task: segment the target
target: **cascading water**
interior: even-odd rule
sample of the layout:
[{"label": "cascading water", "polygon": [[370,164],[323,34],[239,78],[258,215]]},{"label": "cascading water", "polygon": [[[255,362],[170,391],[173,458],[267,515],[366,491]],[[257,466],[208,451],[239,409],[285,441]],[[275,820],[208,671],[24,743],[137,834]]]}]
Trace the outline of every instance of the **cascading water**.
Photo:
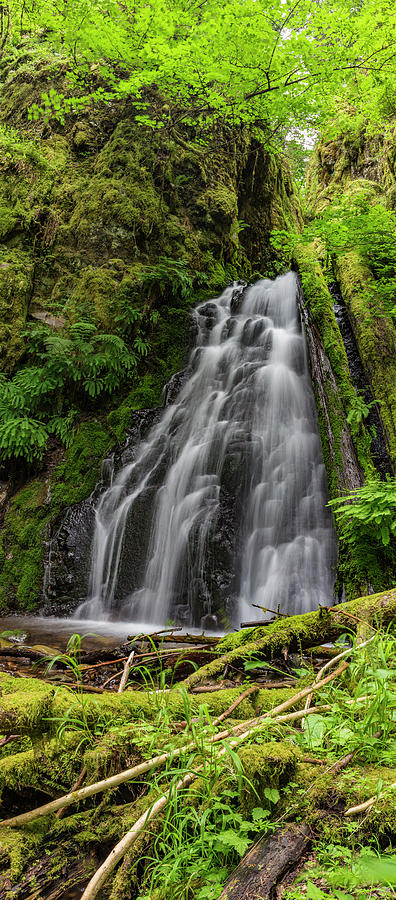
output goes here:
[{"label": "cascading water", "polygon": [[[115,616],[159,625],[172,616],[199,626],[202,612],[210,612],[211,581],[216,553],[222,554],[221,540],[215,545],[223,509],[224,483],[235,487],[232,536],[235,569],[225,602],[225,613],[231,623],[259,617],[251,604],[295,614],[332,602],[336,546],[331,514],[327,508],[326,482],[303,332],[299,323],[296,276],[291,272],[273,281],[263,280],[245,290],[229,286],[219,298],[196,309],[198,337],[191,359],[191,377],[136,453],[135,458],[121,470],[97,505],[89,599],[79,607],[79,616],[101,619]],[[145,572],[138,582],[134,563],[136,548],[142,542],[137,511],[152,503],[147,541]]]}]

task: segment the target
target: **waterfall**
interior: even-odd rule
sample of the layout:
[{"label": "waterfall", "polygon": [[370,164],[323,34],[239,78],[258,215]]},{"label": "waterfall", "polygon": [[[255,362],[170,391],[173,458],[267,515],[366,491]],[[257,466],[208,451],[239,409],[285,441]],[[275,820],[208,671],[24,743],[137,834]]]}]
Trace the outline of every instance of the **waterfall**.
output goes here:
[{"label": "waterfall", "polygon": [[[223,560],[225,543],[234,556],[229,580],[221,573],[224,607],[222,624],[266,617],[251,605],[297,614],[332,602],[336,549],[331,513],[327,507],[327,489],[305,343],[298,312],[296,275],[289,273],[272,281],[262,280],[245,290],[238,286],[228,287],[219,298],[196,308],[197,340],[190,361],[191,374],[174,403],[168,406],[146,440],[136,448],[134,458],[120,470],[97,504],[89,596],[79,609],[79,616],[100,619],[116,616],[161,625],[170,617],[199,625],[203,613],[214,613],[210,597],[218,557]],[[230,519],[226,540],[219,537],[225,505]],[[145,560],[140,576],[135,567],[143,543]]]}]

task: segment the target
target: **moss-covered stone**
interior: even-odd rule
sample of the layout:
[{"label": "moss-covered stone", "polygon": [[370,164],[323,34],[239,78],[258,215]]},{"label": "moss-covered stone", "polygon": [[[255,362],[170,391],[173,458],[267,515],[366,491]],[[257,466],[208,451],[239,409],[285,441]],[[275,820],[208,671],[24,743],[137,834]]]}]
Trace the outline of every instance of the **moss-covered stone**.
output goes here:
[{"label": "moss-covered stone", "polygon": [[5,517],[0,539],[0,606],[30,610],[36,608],[41,597],[44,569],[45,540],[48,535],[49,524],[66,505],[72,505],[89,495],[94,487],[99,475],[101,461],[114,442],[114,437],[100,421],[92,420],[81,424],[63,459],[52,471],[50,475],[42,476],[31,481],[13,496]]},{"label": "moss-covered stone", "polygon": [[340,255],[335,261],[335,268],[341,287],[343,295],[351,315],[361,358],[371,384],[374,397],[379,405],[381,419],[384,425],[390,454],[396,467],[396,347],[393,323],[386,317],[386,312],[379,304],[374,278],[367,265],[366,266],[354,251]]},{"label": "moss-covered stone", "polygon": [[47,793],[54,798],[59,794],[59,790],[68,790],[78,774],[77,770],[79,763],[75,752],[81,739],[77,733],[69,732],[61,743],[53,738],[49,740],[34,742],[31,748],[7,756],[0,760],[0,794],[4,787],[16,792],[25,788]]},{"label": "moss-covered stone", "polygon": [[[318,258],[322,249],[314,244],[305,245],[299,244],[295,250],[295,259],[301,278],[305,307],[321,342],[330,367],[329,373],[320,372],[320,378],[314,373],[313,385],[316,396],[321,440],[328,481],[330,497],[336,497],[344,490],[353,486],[350,482],[347,464],[343,451],[351,437],[351,432],[347,417],[356,399],[356,394],[349,368],[343,341],[334,314],[331,296]],[[354,430],[353,443],[356,451],[357,463],[365,474],[373,474],[374,468],[370,455],[370,440],[363,427]]]},{"label": "moss-covered stone", "polygon": [[269,787],[278,789],[286,784],[294,774],[300,754],[298,750],[290,744],[283,742],[268,742],[240,748],[238,754],[245,779],[243,791],[243,802],[248,811],[259,805],[270,808],[270,804],[265,797],[264,790]]},{"label": "moss-covered stone", "polygon": [[30,254],[20,250],[12,249],[2,254],[2,261],[0,265],[0,365],[3,371],[11,371],[24,352],[24,340],[22,334],[25,324],[29,301],[32,289],[33,277],[33,262]]}]

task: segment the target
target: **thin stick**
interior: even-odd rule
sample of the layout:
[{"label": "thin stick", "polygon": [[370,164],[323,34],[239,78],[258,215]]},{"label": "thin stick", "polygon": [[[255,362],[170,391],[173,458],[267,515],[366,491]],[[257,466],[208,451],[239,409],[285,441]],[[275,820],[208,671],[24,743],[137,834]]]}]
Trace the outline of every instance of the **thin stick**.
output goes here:
[{"label": "thin stick", "polygon": [[89,671],[99,668],[105,667],[111,665],[117,665],[118,663],[125,662],[128,658],[127,656],[122,658],[118,658],[95,664],[86,666],[80,666],[83,676]]},{"label": "thin stick", "polygon": [[126,686],[128,679],[130,669],[132,665],[135,654],[135,650],[132,650],[125,664],[120,683],[118,690],[118,693],[122,693]]},{"label": "thin stick", "polygon": [[[212,721],[212,726],[216,726],[222,721],[230,715],[245,698],[254,692],[258,690],[256,685],[251,686],[236,698],[236,699],[227,710],[226,710],[216,719]],[[172,723],[171,727],[176,730],[180,730],[185,727],[189,724],[187,720],[184,720],[180,722]],[[194,724],[200,720],[196,717],[191,720]]]},{"label": "thin stick", "polygon": [[[373,807],[377,801],[383,799],[384,793],[382,792],[377,795],[372,797],[368,800],[361,804],[350,808],[345,811],[344,815],[349,817],[366,811]],[[396,781],[390,785],[389,789],[396,789]]]},{"label": "thin stick", "polygon": [[[336,656],[331,658],[319,671],[316,676],[314,684],[322,679],[325,672],[336,662],[348,655],[356,649],[361,649],[372,641],[376,637],[373,635],[370,639],[354,647],[350,647],[341,653]],[[312,693],[310,693],[307,698],[305,705],[306,712],[309,708],[312,700]],[[301,726],[303,731],[305,725],[304,720],[302,720]]]},{"label": "thin stick", "polygon": [[238,732],[242,726],[251,725],[255,722],[259,723],[267,718],[271,718],[276,715],[293,706],[298,702],[306,697],[312,692],[318,690],[333,680],[349,667],[349,663],[342,662],[336,671],[320,681],[309,686],[271,710],[262,714],[259,718],[250,720],[240,725],[235,726],[232,730],[233,734]]},{"label": "thin stick", "polygon": [[[82,785],[85,778],[87,774],[87,768],[84,766],[72,788],[72,792],[78,790]],[[56,815],[57,820],[63,817],[65,811],[65,807],[59,809]]]},{"label": "thin stick", "polygon": [[289,614],[287,614],[283,613],[278,610],[274,610],[254,603],[250,604],[256,608],[263,610],[261,611],[269,612],[276,616],[281,617],[289,617]]},{"label": "thin stick", "polygon": [[9,743],[21,737],[21,735],[10,735],[8,736],[2,737],[0,740],[0,746],[1,748],[5,746]]}]

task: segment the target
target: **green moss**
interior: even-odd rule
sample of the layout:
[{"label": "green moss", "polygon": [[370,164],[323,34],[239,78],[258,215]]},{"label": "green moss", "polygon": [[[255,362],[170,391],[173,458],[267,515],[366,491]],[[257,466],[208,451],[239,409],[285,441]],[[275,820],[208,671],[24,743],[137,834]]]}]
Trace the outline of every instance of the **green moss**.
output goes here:
[{"label": "green moss", "polygon": [[339,773],[318,773],[318,767],[299,761],[291,787],[291,799],[298,797],[298,815],[318,832],[321,839],[326,839],[330,842],[342,843],[350,840],[350,825],[352,820],[339,815],[323,816],[323,809],[338,811],[363,803],[372,796],[377,796],[380,792],[385,795],[359,821],[359,839],[373,841],[377,847],[384,839],[392,838],[395,832],[396,822],[396,814],[394,800],[394,791],[390,789],[394,781],[394,769],[380,766],[354,763],[353,767]]},{"label": "green moss", "polygon": [[13,249],[2,254],[2,261],[0,265],[0,363],[3,371],[11,371],[23,353],[24,349],[24,341],[22,335],[27,313],[28,303],[32,288],[32,277],[33,273],[31,256],[27,253]]},{"label": "green moss", "polygon": [[[53,690],[47,685],[47,690],[43,690],[40,683],[37,688],[32,678],[29,692],[20,689],[10,693],[2,694],[0,702],[0,730],[6,734],[23,734],[39,728],[44,720],[49,714],[53,698]],[[4,764],[8,765],[7,760],[3,760]]]},{"label": "green moss", "polygon": [[0,874],[0,889],[7,896],[6,892],[9,891],[11,885],[18,881],[23,872],[26,865],[27,861],[35,858],[40,846],[41,835],[32,833],[27,833],[16,830],[5,829],[0,827],[0,837],[3,867],[7,869],[5,878]]},{"label": "green moss", "polygon": [[88,266],[81,274],[76,283],[69,301],[65,304],[64,311],[71,322],[81,321],[83,317],[93,320],[102,330],[106,332],[114,330],[115,297],[118,289],[118,283],[112,271],[106,267],[96,267]]},{"label": "green moss", "polygon": [[243,805],[249,810],[259,805],[270,806],[264,795],[265,787],[279,788],[284,786],[294,774],[300,754],[296,748],[284,742],[269,742],[240,748],[238,753],[245,779],[243,791]]},{"label": "green moss", "polygon": [[[332,305],[332,300],[318,257],[320,250],[315,244],[299,245],[295,251],[295,258],[301,278],[305,304],[310,318],[320,337],[334,377],[324,378],[320,385],[313,383],[317,401],[321,439],[328,480],[330,497],[337,497],[348,484],[347,476],[344,472],[344,462],[341,451],[343,440],[343,433],[350,430],[346,418],[354,403],[356,394],[350,372],[343,342],[335,317]],[[367,474],[373,473],[374,469],[370,454],[370,438],[362,427],[355,430],[353,437],[358,460],[363,471]],[[319,392],[323,392],[323,398]]]},{"label": "green moss", "polygon": [[17,792],[24,787],[44,791],[53,797],[57,796],[61,790],[67,791],[78,773],[79,762],[75,755],[75,751],[81,738],[77,733],[66,734],[62,743],[54,739],[35,742],[31,748],[8,756],[0,761],[0,792],[4,787]]},{"label": "green moss", "polygon": [[349,252],[339,257],[335,262],[336,273],[339,279],[343,295],[351,315],[360,355],[373,391],[374,396],[379,405],[379,411],[384,427],[389,449],[394,465],[396,465],[396,367],[394,325],[386,316],[385,312],[378,304],[378,297],[376,293],[375,280],[370,271],[355,252]]},{"label": "green moss", "polygon": [[[276,707],[292,697],[296,692],[295,688],[283,688],[278,689],[259,689],[255,698],[255,708],[257,713],[264,713]],[[290,707],[293,709],[297,707]]]},{"label": "green moss", "polygon": [[222,225],[226,224],[231,225],[238,215],[238,199],[234,188],[223,183],[209,189],[197,200],[198,206],[208,211],[209,215],[215,224],[218,220]]},{"label": "green moss", "polygon": [[65,455],[64,460],[53,471],[50,478],[37,478],[30,482],[13,497],[6,515],[0,538],[0,602],[5,606],[16,606],[21,609],[32,610],[39,603],[43,578],[43,565],[45,542],[50,524],[65,506],[78,502],[89,495],[97,482],[102,460],[114,442],[113,436],[99,421],[91,420],[80,425]]},{"label": "green moss", "polygon": [[98,479],[100,462],[104,457],[113,444],[112,436],[103,424],[97,420],[91,420],[80,425],[65,455],[65,461],[54,470],[54,485],[51,492],[52,502],[68,505],[78,502],[88,496],[93,489]]}]

